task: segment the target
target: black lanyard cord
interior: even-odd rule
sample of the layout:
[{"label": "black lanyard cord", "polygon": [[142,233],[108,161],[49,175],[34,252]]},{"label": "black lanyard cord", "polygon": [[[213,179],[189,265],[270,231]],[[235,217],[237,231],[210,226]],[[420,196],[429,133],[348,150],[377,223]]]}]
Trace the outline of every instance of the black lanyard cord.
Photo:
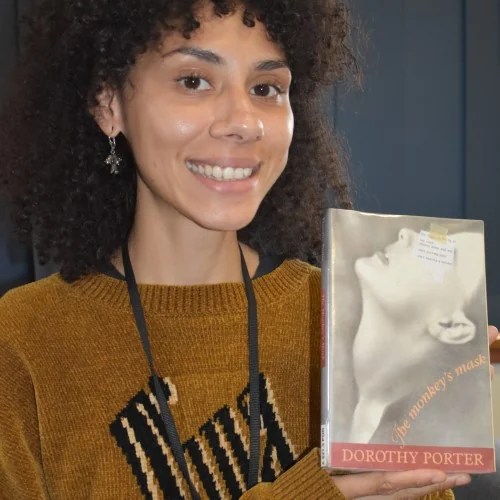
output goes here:
[{"label": "black lanyard cord", "polygon": [[[153,362],[152,355],[146,323],[138,289],[128,250],[128,244],[122,246],[122,256],[126,280],[131,304],[137,327],[140,334],[142,346],[146,355],[154,383],[156,395],[159,403],[161,416],[173,454],[189,487],[193,500],[199,500],[200,497],[191,479],[188,469],[179,435]],[[250,456],[247,489],[250,489],[258,483],[258,475],[260,456],[260,412],[259,379],[258,335],[257,308],[252,283],[243,254],[240,247],[241,264],[243,277],[248,304],[248,337],[249,359],[250,412]]]},{"label": "black lanyard cord", "polygon": [[248,483],[248,489],[254,486],[258,483],[258,474],[260,455],[260,407],[259,384],[259,363],[258,340],[257,307],[252,284],[244,257],[240,247],[241,265],[248,305],[248,336],[249,358],[250,421],[250,457]]},{"label": "black lanyard cord", "polygon": [[136,281],[130,259],[127,245],[124,245],[122,251],[123,264],[131,303],[137,327],[141,336],[141,340],[148,362],[153,379],[157,398],[159,403],[161,417],[166,429],[168,439],[175,458],[183,474],[187,481],[193,500],[199,500],[200,498],[191,480],[188,470],[178,432],[167,402],[165,394],[162,388],[154,366],[144,314]]}]

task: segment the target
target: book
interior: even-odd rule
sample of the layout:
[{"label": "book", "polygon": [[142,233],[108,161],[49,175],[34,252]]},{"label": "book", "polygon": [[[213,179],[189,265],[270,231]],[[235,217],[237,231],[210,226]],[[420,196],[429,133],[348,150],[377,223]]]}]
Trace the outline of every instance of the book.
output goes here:
[{"label": "book", "polygon": [[432,468],[452,472],[486,473],[495,471],[494,438],[487,319],[484,225],[481,221],[367,213],[332,208],[326,210],[323,233],[322,278],[323,298],[321,446],[322,466],[327,469],[362,471]]}]

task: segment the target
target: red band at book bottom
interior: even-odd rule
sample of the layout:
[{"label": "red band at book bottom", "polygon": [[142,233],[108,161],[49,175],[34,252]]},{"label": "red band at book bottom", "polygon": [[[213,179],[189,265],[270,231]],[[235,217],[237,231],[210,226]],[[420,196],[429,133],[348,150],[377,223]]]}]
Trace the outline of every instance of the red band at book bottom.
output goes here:
[{"label": "red band at book bottom", "polygon": [[493,448],[436,447],[429,446],[391,445],[340,443],[331,443],[331,467],[340,469],[387,470],[436,469],[452,472],[487,473],[495,471],[495,457]]}]

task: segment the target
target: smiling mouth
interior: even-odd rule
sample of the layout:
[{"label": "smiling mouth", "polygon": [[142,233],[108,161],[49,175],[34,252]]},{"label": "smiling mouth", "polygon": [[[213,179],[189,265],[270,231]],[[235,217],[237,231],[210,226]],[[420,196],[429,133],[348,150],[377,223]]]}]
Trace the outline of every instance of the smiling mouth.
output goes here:
[{"label": "smiling mouth", "polygon": [[190,161],[186,161],[186,165],[189,170],[194,173],[202,176],[206,178],[222,182],[239,181],[248,179],[256,173],[260,166],[248,167],[243,168],[239,167],[236,168],[217,165],[212,165],[192,162]]}]

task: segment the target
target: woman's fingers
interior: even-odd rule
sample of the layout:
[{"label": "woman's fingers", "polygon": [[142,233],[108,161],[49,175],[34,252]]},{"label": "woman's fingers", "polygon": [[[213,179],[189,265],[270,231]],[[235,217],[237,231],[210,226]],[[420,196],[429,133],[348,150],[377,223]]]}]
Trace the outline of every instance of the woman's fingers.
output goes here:
[{"label": "woman's fingers", "polygon": [[[403,490],[397,493],[393,497],[382,499],[385,500],[420,500],[425,496],[436,492],[461,486],[469,483],[471,479],[467,474],[458,474],[456,475],[450,475],[445,482],[439,485],[434,485],[426,487]],[[380,498],[376,500],[383,500]]]},{"label": "woman's fingers", "polygon": [[[453,475],[447,476],[443,471],[429,470],[412,470],[414,471],[394,472],[375,472],[354,474],[345,476],[333,477],[334,481],[340,490],[348,500],[361,499],[368,497],[385,496],[389,498],[398,498],[398,494],[405,493],[409,499],[415,493],[418,497],[426,494],[467,483],[471,479],[467,474]],[[406,491],[412,492],[407,494]]]},{"label": "woman's fingers", "polygon": [[[458,484],[457,483],[458,476],[449,476],[446,481],[438,485],[433,485],[425,487],[407,489],[398,491],[398,492],[388,496],[373,495],[365,497],[358,498],[355,500],[420,500],[427,495],[462,485],[464,483]],[[470,479],[467,475],[464,480],[470,481]]]},{"label": "woman's fingers", "polygon": [[489,326],[488,329],[489,343],[490,345],[498,339],[499,333],[498,329],[494,326]]}]

